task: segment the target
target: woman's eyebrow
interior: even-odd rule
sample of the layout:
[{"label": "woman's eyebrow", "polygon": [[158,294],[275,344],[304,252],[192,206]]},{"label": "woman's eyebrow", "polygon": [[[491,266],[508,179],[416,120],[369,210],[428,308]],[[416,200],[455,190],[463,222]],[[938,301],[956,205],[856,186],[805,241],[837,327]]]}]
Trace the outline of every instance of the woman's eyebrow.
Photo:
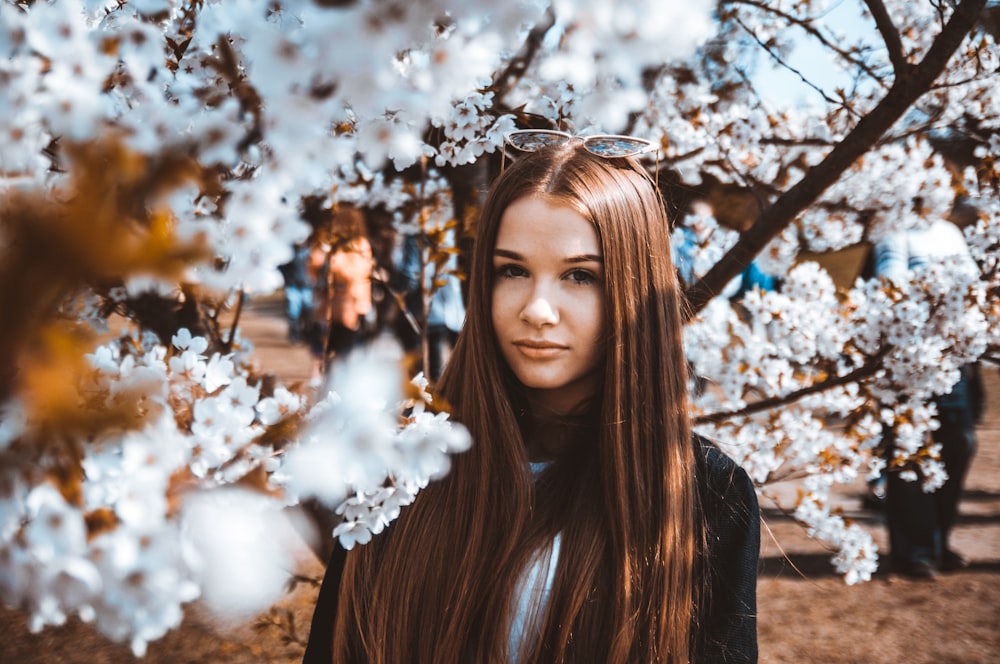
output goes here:
[{"label": "woman's eyebrow", "polygon": [[[583,263],[594,262],[603,264],[603,260],[602,256],[594,254],[583,254],[568,257],[562,260],[566,263]],[[500,257],[520,261],[524,261],[524,256],[517,252],[500,248],[495,248],[493,252],[494,257]]]},{"label": "woman's eyebrow", "polygon": [[508,258],[514,260],[522,260],[525,258],[520,254],[513,251],[500,248],[495,248],[493,252],[494,256]]}]

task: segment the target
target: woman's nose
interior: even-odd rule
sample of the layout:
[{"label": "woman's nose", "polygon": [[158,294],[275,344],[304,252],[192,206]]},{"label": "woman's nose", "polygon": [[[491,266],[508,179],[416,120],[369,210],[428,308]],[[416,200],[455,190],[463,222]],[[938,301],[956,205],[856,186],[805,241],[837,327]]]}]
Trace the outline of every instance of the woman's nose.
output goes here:
[{"label": "woman's nose", "polygon": [[557,308],[553,304],[550,299],[542,294],[536,293],[535,292],[522,310],[521,315],[521,319],[530,325],[535,326],[555,325],[559,319]]}]

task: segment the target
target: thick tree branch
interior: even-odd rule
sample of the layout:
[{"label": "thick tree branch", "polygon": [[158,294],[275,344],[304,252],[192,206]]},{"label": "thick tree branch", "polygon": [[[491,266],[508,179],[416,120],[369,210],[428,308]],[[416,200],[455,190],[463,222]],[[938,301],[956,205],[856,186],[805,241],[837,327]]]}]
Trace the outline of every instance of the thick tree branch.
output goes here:
[{"label": "thick tree branch", "polygon": [[877,30],[881,35],[885,44],[897,79],[906,75],[912,66],[907,60],[899,32],[893,22],[882,0],[864,0],[875,21]]},{"label": "thick tree branch", "polygon": [[762,212],[754,224],[737,243],[703,278],[688,289],[687,296],[690,305],[687,314],[689,318],[697,314],[733,278],[743,270],[762,249],[828,188],[861,156],[866,153],[931,86],[944,69],[948,61],[975,24],[987,0],[964,0],[959,5],[920,63],[895,80],[887,94],[869,114],[861,119],[850,133],[818,164],[809,170],[801,180]]},{"label": "thick tree branch", "polygon": [[738,409],[712,413],[694,418],[694,424],[716,423],[736,417],[749,415],[781,406],[786,406],[807,396],[837,387],[862,380],[872,375],[882,367],[882,360],[892,349],[891,345],[886,345],[860,367],[842,376],[835,376],[808,386],[785,396],[763,399]]}]

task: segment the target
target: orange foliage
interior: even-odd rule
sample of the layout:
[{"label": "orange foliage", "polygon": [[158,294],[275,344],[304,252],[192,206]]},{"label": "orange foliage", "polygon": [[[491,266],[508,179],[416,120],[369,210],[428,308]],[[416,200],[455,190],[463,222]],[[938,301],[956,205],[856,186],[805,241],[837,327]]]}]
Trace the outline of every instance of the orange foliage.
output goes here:
[{"label": "orange foliage", "polygon": [[[59,188],[9,191],[0,199],[0,332],[0,403],[16,396],[32,429],[15,447],[38,460],[34,470],[48,477],[70,503],[81,504],[81,444],[104,433],[135,429],[160,411],[161,405],[146,398],[141,386],[109,396],[89,376],[94,372],[84,355],[94,349],[94,336],[57,317],[58,306],[83,286],[122,282],[137,274],[177,280],[188,265],[211,257],[206,244],[202,240],[182,241],[175,236],[173,216],[164,195],[200,176],[195,163],[182,153],[167,151],[153,158],[129,151],[115,136],[90,142],[60,146],[69,175]],[[95,528],[105,521],[95,514]]]}]

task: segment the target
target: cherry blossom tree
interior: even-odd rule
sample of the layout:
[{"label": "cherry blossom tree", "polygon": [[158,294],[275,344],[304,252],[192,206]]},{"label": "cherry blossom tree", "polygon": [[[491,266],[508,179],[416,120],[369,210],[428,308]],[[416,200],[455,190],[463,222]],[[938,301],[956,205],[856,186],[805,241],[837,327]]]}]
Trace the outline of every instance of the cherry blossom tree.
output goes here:
[{"label": "cherry blossom tree", "polygon": [[[948,392],[964,363],[996,358],[1000,339],[1000,133],[997,32],[1000,9],[984,0],[830,2],[826,0],[616,3],[609,0],[408,0],[7,0],[0,5],[0,310],[0,597],[28,611],[35,630],[77,615],[137,652],[180,622],[183,605],[198,597],[221,610],[258,612],[280,593],[284,578],[265,572],[287,553],[262,536],[284,508],[314,497],[342,519],[331,534],[345,547],[364,544],[386,527],[426,484],[448,472],[448,456],[476,443],[436,407],[426,379],[401,375],[399,350],[383,343],[341,367],[317,395],[260,372],[239,324],[246,297],[280,289],[279,267],[311,230],[308,211],[352,203],[429,239],[428,270],[451,251],[434,240],[458,232],[460,248],[473,241],[479,197],[501,166],[503,135],[514,128],[558,128],[574,133],[632,133],[658,145],[645,164],[668,200],[677,238],[696,247],[686,284],[691,308],[684,343],[697,377],[694,421],[746,467],[765,496],[776,482],[795,481],[801,490],[785,509],[832,549],[833,562],[849,584],[869,578],[878,561],[872,537],[838,513],[830,490],[883,469],[880,440],[891,429],[902,453],[890,460],[932,489],[943,481],[943,469],[926,434],[937,424],[931,397]],[[963,224],[977,270],[935,264],[904,282],[832,273],[829,258],[944,217]],[[794,47],[806,41],[825,50],[846,83],[834,88],[805,74]],[[758,72],[772,65],[795,74],[807,92],[804,104],[765,96]],[[752,262],[781,280],[781,288],[727,298],[726,286]],[[847,35],[827,19],[834,3],[866,29]],[[262,579],[253,589],[234,581],[234,572]]]}]

